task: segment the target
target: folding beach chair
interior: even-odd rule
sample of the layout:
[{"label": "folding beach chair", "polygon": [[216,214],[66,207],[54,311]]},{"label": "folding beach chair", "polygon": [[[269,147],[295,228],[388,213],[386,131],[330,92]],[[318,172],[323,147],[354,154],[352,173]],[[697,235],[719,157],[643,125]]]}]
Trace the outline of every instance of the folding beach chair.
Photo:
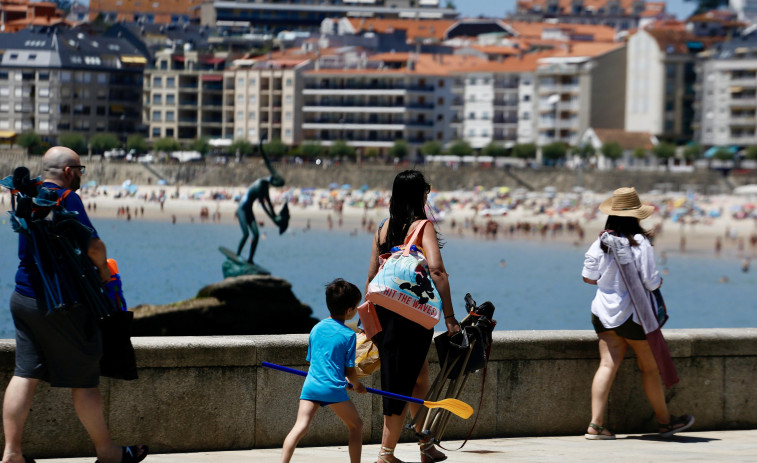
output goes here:
[{"label": "folding beach chair", "polygon": [[[448,398],[459,399],[471,373],[484,369],[483,381],[485,381],[485,373],[491,347],[492,332],[497,322],[492,318],[495,307],[489,300],[478,306],[469,293],[465,295],[465,303],[468,314],[461,322],[461,332],[449,337],[446,333],[438,336],[434,339],[440,363],[440,371],[431,386],[425,400],[436,401]],[[407,427],[411,429],[422,420],[423,425],[420,437],[432,439],[438,445],[442,439],[451,415],[449,411],[442,409],[430,409],[422,408]],[[483,383],[481,393],[483,398]]]}]

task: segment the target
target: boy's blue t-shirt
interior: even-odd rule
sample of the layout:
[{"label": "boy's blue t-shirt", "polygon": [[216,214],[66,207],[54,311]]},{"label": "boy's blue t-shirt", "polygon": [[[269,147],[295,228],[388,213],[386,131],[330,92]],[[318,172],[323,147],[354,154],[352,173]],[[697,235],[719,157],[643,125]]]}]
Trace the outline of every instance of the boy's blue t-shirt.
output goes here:
[{"label": "boy's blue t-shirt", "polygon": [[310,367],[299,399],[317,402],[336,403],[349,400],[346,390],[347,382],[345,376],[347,367],[355,367],[356,333],[342,322],[328,318],[319,322],[310,332],[308,351],[306,360],[310,362]]}]

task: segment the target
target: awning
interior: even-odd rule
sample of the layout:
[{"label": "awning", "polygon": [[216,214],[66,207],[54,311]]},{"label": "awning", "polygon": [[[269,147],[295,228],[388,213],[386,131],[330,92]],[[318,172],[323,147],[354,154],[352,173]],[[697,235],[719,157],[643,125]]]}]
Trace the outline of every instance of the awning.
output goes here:
[{"label": "awning", "polygon": [[0,131],[0,139],[8,139],[12,138],[16,136],[16,132],[14,131]]},{"label": "awning", "polygon": [[213,65],[223,63],[225,60],[225,58],[217,57],[206,57],[208,58],[203,58],[201,61],[206,64],[211,64]]},{"label": "awning", "polygon": [[124,63],[142,64],[146,64],[147,62],[146,58],[142,56],[136,55],[125,55],[121,56],[121,62]]},{"label": "awning", "polygon": [[718,150],[722,149],[726,149],[727,150],[732,154],[734,154],[738,152],[738,147],[734,146],[713,146],[705,151],[704,156],[706,158],[710,158],[714,156]]},{"label": "awning", "polygon": [[180,62],[184,62],[185,60],[185,56],[183,55],[173,55],[172,58],[175,61]]},{"label": "awning", "polygon": [[219,82],[223,80],[223,75],[202,75],[201,77],[201,81],[206,82]]}]

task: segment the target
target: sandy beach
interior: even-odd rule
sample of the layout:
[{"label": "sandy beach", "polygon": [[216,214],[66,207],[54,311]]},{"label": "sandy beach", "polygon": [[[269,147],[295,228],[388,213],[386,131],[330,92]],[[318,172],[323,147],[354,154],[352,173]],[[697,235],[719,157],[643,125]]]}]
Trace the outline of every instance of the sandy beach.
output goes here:
[{"label": "sandy beach", "polygon": [[[440,222],[439,229],[445,235],[470,239],[527,240],[567,243],[586,248],[602,229],[606,218],[596,207],[612,192],[549,193],[506,192],[500,191],[472,191],[432,192],[428,199]],[[642,195],[642,200],[655,205],[659,209],[642,223],[646,229],[656,229],[655,244],[659,252],[676,253],[692,253],[745,259],[757,256],[757,214],[755,210],[756,197],[730,195],[700,196],[673,193],[665,195]],[[238,223],[235,213],[238,199],[246,192],[247,187],[133,186],[128,189],[120,185],[105,185],[94,188],[84,188],[79,192],[92,219],[144,220],[183,223],[216,222],[234,224]],[[388,212],[389,191],[331,190],[319,190],[307,188],[288,188],[270,191],[276,210],[288,201],[291,217],[289,229],[309,228],[343,230],[356,233],[373,231]],[[263,233],[273,233],[275,228],[257,202],[254,211]],[[0,206],[9,209],[9,192],[0,194]]]}]

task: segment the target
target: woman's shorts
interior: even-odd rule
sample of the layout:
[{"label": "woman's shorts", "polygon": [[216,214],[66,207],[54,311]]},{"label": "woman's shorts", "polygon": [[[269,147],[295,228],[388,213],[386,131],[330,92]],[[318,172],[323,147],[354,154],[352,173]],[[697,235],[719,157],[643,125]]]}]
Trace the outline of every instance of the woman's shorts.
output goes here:
[{"label": "woman's shorts", "polygon": [[608,331],[614,331],[617,335],[626,339],[635,340],[646,340],[646,336],[641,326],[633,321],[633,317],[629,317],[629,319],[618,327],[612,328],[607,328],[603,326],[600,320],[596,315],[592,314],[592,324],[596,333],[600,333]]},{"label": "woman's shorts", "polygon": [[48,314],[44,301],[24,296],[14,291],[10,299],[10,309],[16,329],[16,366],[14,375],[25,378],[39,379],[49,382],[52,387],[83,388],[98,387],[100,372],[99,364],[102,353],[102,347],[100,330],[87,308],[79,306],[70,310]]}]

